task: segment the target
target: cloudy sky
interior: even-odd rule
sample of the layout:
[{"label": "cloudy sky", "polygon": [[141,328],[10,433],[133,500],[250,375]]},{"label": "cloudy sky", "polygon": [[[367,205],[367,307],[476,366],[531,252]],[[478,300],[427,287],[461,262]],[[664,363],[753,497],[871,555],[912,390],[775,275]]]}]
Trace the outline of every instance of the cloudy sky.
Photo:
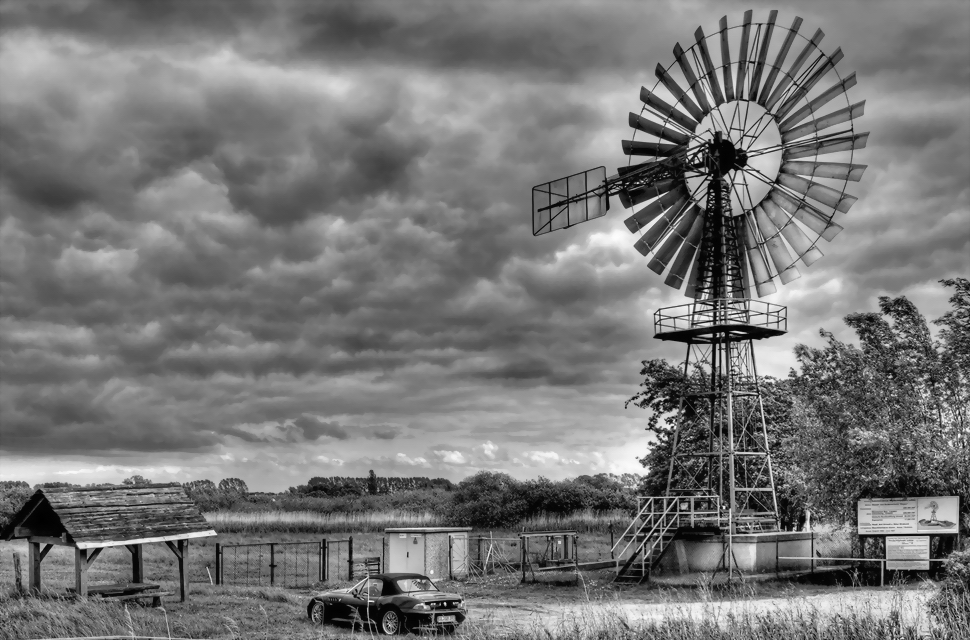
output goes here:
[{"label": "cloudy sky", "polygon": [[639,110],[639,86],[654,86],[653,66],[671,63],[674,42],[690,43],[699,24],[710,34],[724,13],[734,25],[749,7],[762,22],[773,7],[784,25],[800,14],[807,30],[824,29],[823,49],[845,51],[840,70],[859,74],[852,101],[868,100],[860,126],[873,132],[861,161],[870,168],[849,191],[860,197],[824,258],[769,300],[789,307],[789,334],[758,346],[762,372],[784,376],[796,342],[819,344],[821,326],[849,339],[840,318],[848,312],[876,309],[877,295],[907,295],[932,319],[948,308],[939,278],[970,274],[970,8],[967,2],[555,2],[85,2],[0,3],[0,374],[0,479],[118,481],[136,472],[158,481],[241,476],[253,489],[280,490],[316,475],[418,475],[459,479],[481,469],[505,470],[520,478],[635,471],[647,444],[641,411],[622,407],[637,388],[640,359],[682,356],[681,349],[652,339],[652,311],[685,300],[646,267],[616,205],[608,217],[537,238],[531,234],[530,189],[535,184],[596,165],[624,166],[619,140],[630,137],[626,113]]}]

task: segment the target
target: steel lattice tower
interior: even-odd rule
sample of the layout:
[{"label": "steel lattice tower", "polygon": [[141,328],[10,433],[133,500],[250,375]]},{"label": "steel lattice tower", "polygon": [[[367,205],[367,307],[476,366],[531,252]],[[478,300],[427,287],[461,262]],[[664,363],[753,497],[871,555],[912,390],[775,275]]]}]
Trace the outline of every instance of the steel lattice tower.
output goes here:
[{"label": "steel lattice tower", "polygon": [[[688,346],[684,367],[684,377],[694,381],[681,398],[678,424],[674,435],[666,495],[718,496],[721,510],[720,523],[734,533],[740,530],[773,530],[778,528],[778,511],[762,397],[756,367],[753,340],[784,333],[776,329],[766,333],[760,322],[752,321],[752,301],[746,298],[738,219],[731,216],[730,187],[723,175],[736,161],[733,146],[718,135],[712,143],[709,158],[710,179],[695,289],[695,302],[687,307],[688,330],[665,332],[659,326],[657,338],[685,342]],[[683,306],[672,308],[675,316],[685,311]],[[659,310],[661,319],[671,309]]]}]

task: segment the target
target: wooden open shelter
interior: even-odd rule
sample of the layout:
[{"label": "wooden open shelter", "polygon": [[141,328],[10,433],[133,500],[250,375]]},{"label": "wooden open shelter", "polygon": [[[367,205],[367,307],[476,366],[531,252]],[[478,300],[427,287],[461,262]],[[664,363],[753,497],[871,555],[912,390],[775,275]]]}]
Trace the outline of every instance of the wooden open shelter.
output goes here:
[{"label": "wooden open shelter", "polygon": [[216,535],[195,504],[178,483],[134,486],[110,486],[83,488],[38,489],[0,533],[3,540],[26,539],[29,546],[29,588],[33,593],[41,590],[41,562],[54,545],[73,547],[75,551],[75,592],[83,597],[89,593],[88,569],[106,547],[125,546],[132,555],[132,591],[136,592],[145,579],[142,546],[147,543],[165,543],[177,557],[181,601],[185,601],[188,588],[186,569],[189,539]]}]

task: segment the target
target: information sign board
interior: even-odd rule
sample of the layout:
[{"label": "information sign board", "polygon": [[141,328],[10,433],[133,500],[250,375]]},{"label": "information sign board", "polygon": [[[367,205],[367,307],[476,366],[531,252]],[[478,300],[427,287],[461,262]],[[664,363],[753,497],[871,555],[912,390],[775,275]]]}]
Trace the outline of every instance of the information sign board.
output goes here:
[{"label": "information sign board", "polygon": [[929,570],[929,560],[930,544],[928,535],[921,535],[917,536],[886,536],[886,568],[890,570]]},{"label": "information sign board", "polygon": [[883,498],[863,499],[858,502],[858,535],[890,535],[923,533],[946,534],[957,534],[958,530],[959,496],[945,496],[944,497],[896,498]]}]

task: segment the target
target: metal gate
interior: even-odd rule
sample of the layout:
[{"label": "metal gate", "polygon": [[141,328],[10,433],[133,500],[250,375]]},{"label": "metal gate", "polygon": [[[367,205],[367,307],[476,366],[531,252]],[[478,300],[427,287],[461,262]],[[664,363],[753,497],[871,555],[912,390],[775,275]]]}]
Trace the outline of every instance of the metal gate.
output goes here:
[{"label": "metal gate", "polygon": [[286,587],[307,587],[324,581],[324,563],[326,540],[317,541],[278,543],[259,543],[236,545],[216,545],[216,584],[255,586],[263,585]]},{"label": "metal gate", "polygon": [[300,542],[279,542],[230,545],[216,544],[216,584],[255,586],[306,587],[332,580],[353,580],[354,574],[353,537],[340,539]]}]

